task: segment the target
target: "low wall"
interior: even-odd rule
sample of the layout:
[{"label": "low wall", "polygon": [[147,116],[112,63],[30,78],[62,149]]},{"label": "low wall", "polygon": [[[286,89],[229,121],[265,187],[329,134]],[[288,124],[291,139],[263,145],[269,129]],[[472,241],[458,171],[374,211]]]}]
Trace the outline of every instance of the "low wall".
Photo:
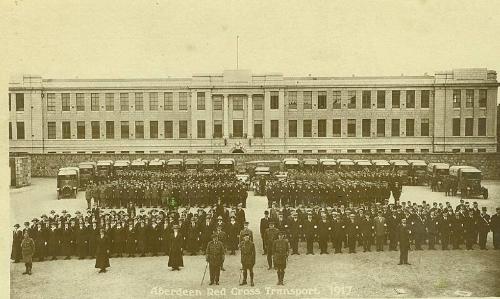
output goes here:
[{"label": "low wall", "polygon": [[393,159],[404,159],[402,160],[417,159],[424,160],[427,162],[443,162],[452,165],[469,165],[474,166],[483,171],[483,175],[484,179],[500,179],[500,153],[439,153],[434,154],[428,153],[379,153],[363,154],[359,153],[331,154],[282,154],[256,153],[254,154],[28,154],[31,158],[31,168],[33,177],[49,177],[56,176],[59,168],[69,166],[77,166],[79,162],[87,161],[110,160],[133,160],[139,158],[150,160],[157,158],[167,160],[173,158],[220,158],[227,157],[234,158],[239,166],[243,166],[245,162],[259,160],[281,160],[286,157],[311,158],[328,158],[369,159],[367,160],[380,159],[390,160]]}]

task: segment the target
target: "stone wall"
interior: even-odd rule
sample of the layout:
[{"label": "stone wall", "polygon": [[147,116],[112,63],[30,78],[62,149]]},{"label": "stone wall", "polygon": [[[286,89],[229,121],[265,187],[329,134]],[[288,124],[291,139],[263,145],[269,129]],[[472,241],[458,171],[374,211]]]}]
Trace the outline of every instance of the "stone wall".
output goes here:
[{"label": "stone wall", "polygon": [[444,162],[453,165],[469,165],[474,166],[483,171],[483,175],[485,179],[500,179],[500,153],[454,153],[430,154],[414,153],[356,154],[352,153],[338,154],[275,154],[258,153],[254,154],[28,154],[31,158],[32,177],[47,177],[56,176],[59,168],[69,166],[77,166],[79,162],[87,161],[110,160],[133,160],[139,158],[150,160],[157,158],[161,159],[182,158],[220,158],[227,157],[234,158],[237,162],[237,166],[244,168],[244,163],[249,161],[264,160],[281,160],[286,157],[311,158],[332,158],[367,159],[371,160],[378,159],[383,159],[387,160],[396,159],[401,159],[405,160],[414,159],[420,159],[428,162]]}]

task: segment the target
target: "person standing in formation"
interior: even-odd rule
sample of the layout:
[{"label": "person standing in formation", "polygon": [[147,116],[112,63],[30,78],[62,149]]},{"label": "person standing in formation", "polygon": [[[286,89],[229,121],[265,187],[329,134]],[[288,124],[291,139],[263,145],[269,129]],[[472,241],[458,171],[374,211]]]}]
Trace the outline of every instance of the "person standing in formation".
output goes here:
[{"label": "person standing in formation", "polygon": [[97,240],[96,249],[96,259],[95,268],[99,268],[100,269],[99,273],[104,273],[107,271],[106,268],[110,267],[109,258],[109,240],[107,236],[106,237],[105,232],[103,228],[102,229],[101,227],[99,236]]},{"label": "person standing in formation", "polygon": [[225,251],[224,246],[222,242],[218,240],[218,234],[214,233],[212,236],[212,240],[208,243],[206,251],[206,261],[208,262],[210,271],[210,285],[214,284],[219,285],[219,281],[220,273],[225,256]]},{"label": "person standing in formation", "polygon": [[13,237],[12,248],[11,255],[11,259],[14,260],[14,263],[18,263],[20,260],[22,256],[21,251],[21,245],[23,238],[23,234],[21,230],[19,230],[20,226],[19,224],[15,224],[14,226]]},{"label": "person standing in formation", "polygon": [[21,243],[21,249],[23,261],[25,264],[26,270],[21,274],[26,274],[30,275],[32,274],[31,269],[32,271],[32,259],[35,252],[35,244],[33,240],[29,235],[29,231],[25,231],[24,233],[24,237]]},{"label": "person standing in formation", "polygon": [[255,264],[256,254],[255,250],[255,246],[250,237],[250,233],[244,233],[243,236],[243,240],[240,242],[239,247],[241,251],[241,260],[243,275],[243,280],[239,285],[247,285],[247,270],[250,274],[250,285],[254,287],[254,275],[253,268]]},{"label": "person standing in formation", "polygon": [[183,237],[179,231],[179,225],[173,225],[173,231],[170,237],[170,245],[168,265],[170,267],[172,267],[172,271],[180,271],[179,267],[183,267]]},{"label": "person standing in formation", "polygon": [[398,233],[400,252],[400,261],[397,265],[404,265],[402,264],[410,265],[410,263],[408,263],[408,253],[410,245],[410,238],[411,232],[408,228],[405,217],[401,221],[401,225],[399,228]]},{"label": "person standing in formation", "polygon": [[285,239],[286,232],[280,231],[278,235],[278,239],[273,242],[273,260],[276,270],[277,268],[278,281],[277,285],[284,285],[283,280],[284,280],[285,270],[289,253],[289,244],[287,239]]}]

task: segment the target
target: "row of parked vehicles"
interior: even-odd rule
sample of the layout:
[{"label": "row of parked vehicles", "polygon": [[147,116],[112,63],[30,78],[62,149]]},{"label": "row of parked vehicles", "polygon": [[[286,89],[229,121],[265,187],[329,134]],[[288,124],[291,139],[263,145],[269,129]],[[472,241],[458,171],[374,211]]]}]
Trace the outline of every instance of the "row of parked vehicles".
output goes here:
[{"label": "row of parked vehicles", "polygon": [[432,186],[433,191],[445,191],[444,188],[449,188],[450,182],[457,185],[457,189],[463,197],[471,197],[481,195],[487,199],[488,190],[481,186],[482,172],[471,166],[451,166],[445,163],[427,163],[423,160],[362,160],[340,159],[286,158],[281,160],[249,161],[237,168],[235,158],[223,158],[219,159],[211,158],[202,159],[192,158],[163,160],[159,159],[149,160],[139,159],[131,161],[127,160],[103,160],[95,162],[82,162],[76,167],[64,167],[59,170],[57,181],[58,198],[63,197],[76,197],[79,188],[85,188],[88,182],[97,177],[107,177],[121,170],[149,170],[161,172],[174,172],[187,171],[191,172],[204,171],[213,171],[217,170],[234,172],[238,170],[238,176],[245,180],[249,177],[258,179],[272,176],[281,179],[286,178],[288,171],[305,171],[331,173],[331,172],[364,170],[375,171],[390,171],[399,175],[403,184]]}]

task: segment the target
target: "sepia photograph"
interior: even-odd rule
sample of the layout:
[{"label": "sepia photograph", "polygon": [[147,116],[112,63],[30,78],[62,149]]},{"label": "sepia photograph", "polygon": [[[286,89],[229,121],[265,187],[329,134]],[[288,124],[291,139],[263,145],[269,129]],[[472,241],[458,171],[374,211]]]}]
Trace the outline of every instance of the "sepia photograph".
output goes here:
[{"label": "sepia photograph", "polygon": [[2,238],[2,298],[369,298],[500,297],[500,101],[498,96],[500,61],[500,1],[379,0],[375,1],[224,1],[110,0],[68,1],[7,0],[0,4],[2,43],[6,45],[2,143],[4,199],[1,204]]}]

